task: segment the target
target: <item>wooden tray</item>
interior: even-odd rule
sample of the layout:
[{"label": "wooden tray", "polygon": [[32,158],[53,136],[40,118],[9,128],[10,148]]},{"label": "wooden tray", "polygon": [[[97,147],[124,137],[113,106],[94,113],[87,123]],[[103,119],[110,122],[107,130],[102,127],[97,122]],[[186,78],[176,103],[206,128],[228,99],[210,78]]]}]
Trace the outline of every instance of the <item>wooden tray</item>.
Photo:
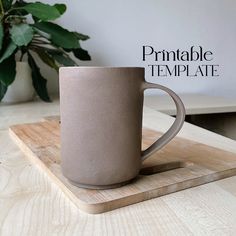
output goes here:
[{"label": "wooden tray", "polygon": [[[60,159],[60,139],[59,124],[58,120],[49,119],[48,121],[30,124],[21,124],[10,127],[10,134],[31,162],[47,173],[54,183],[58,185],[65,194],[83,211],[94,214],[108,211],[153,198],[213,181],[236,175],[236,154],[225,151],[181,138],[176,138],[163,149],[145,161],[139,175],[135,181],[125,186],[116,189],[104,190],[88,190],[76,187],[69,183],[65,177],[61,174]],[[143,129],[143,149],[151,145],[156,138],[162,134],[152,130]]]}]

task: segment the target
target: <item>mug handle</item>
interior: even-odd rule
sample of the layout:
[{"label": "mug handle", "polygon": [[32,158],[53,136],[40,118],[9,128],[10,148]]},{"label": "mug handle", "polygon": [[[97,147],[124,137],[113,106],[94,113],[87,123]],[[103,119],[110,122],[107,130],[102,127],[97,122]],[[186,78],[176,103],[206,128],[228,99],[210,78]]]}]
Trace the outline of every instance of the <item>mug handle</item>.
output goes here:
[{"label": "mug handle", "polygon": [[170,95],[175,103],[177,111],[176,118],[173,124],[172,125],[165,134],[164,134],[156,141],[150,147],[143,151],[141,156],[142,160],[143,161],[148,158],[152,154],[160,149],[168,143],[175,137],[182,127],[185,119],[185,108],[183,103],[177,94],[175,93],[171,90],[161,85],[145,82],[143,84],[143,90],[150,89],[159,89],[164,91]]}]

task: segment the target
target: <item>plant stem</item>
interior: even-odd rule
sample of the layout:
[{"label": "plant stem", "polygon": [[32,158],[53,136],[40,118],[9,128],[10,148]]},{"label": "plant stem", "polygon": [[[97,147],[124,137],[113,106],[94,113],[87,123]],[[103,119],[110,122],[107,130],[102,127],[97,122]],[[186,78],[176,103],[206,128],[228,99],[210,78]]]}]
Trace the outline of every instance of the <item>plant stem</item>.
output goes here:
[{"label": "plant stem", "polygon": [[42,44],[49,44],[50,46],[50,43],[42,40],[37,39],[33,39],[32,42],[32,43],[36,43],[37,45],[37,43]]},{"label": "plant stem", "polygon": [[[19,10],[23,8],[21,7],[15,7],[17,8],[13,8],[9,9],[6,13],[9,13],[15,10]],[[0,0],[0,1],[1,1],[2,0]]]},{"label": "plant stem", "polygon": [[27,18],[19,15],[8,15],[5,20],[6,21],[8,21],[9,18],[19,18],[23,20],[27,20],[25,19]]},{"label": "plant stem", "polygon": [[23,59],[24,53],[21,51],[20,63]]},{"label": "plant stem", "polygon": [[41,46],[41,45],[30,44],[30,49],[33,50],[33,51],[38,49],[39,48],[45,50],[49,49],[53,51],[62,53],[65,57],[70,58],[68,54],[63,51],[62,49],[58,48],[55,47],[55,46],[48,44],[52,47],[50,48]]},{"label": "plant stem", "polygon": [[2,17],[4,14],[4,10],[2,2],[2,0],[0,0],[0,5],[1,13]]}]

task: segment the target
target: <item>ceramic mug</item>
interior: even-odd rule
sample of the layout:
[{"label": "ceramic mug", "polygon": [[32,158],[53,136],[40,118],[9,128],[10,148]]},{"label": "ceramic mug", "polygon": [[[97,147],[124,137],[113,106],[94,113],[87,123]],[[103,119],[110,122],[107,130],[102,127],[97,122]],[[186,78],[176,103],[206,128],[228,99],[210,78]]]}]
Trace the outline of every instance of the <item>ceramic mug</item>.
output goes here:
[{"label": "ceramic mug", "polygon": [[[141,167],[142,161],[161,148],[174,138],[181,128],[183,124],[185,116],[185,109],[181,100],[172,90],[160,85],[146,82],[144,78],[144,68],[134,67],[62,67],[59,74],[60,80],[60,103],[61,125],[61,151],[62,171],[65,177],[76,186],[95,189],[101,189],[117,187],[127,183],[138,175]],[[160,89],[168,93],[176,103],[177,113],[175,121],[168,131],[145,151],[141,151],[142,129],[143,97],[144,90],[150,88],[155,89]]]}]

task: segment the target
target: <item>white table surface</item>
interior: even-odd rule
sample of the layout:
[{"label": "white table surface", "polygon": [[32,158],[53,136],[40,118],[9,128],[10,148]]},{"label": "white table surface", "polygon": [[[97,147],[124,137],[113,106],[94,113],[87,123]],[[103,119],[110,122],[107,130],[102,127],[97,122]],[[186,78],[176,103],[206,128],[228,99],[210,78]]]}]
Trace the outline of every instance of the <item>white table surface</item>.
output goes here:
[{"label": "white table surface", "polygon": [[[10,138],[8,134],[8,126],[13,124],[40,121],[44,116],[59,115],[58,100],[52,103],[34,102],[20,105],[4,106],[0,105],[0,235],[22,235],[26,236],[49,235],[129,235],[198,235],[236,235],[236,177],[233,177],[150,200],[98,215],[90,215],[82,212],[49,180],[45,174],[29,163],[22,153]],[[228,150],[236,153],[236,141],[224,137],[186,123],[179,135],[180,136]],[[144,126],[161,131],[165,131],[173,121],[173,118],[150,109],[144,108]]]},{"label": "white table surface", "polygon": [[[236,112],[236,99],[231,99],[218,96],[214,96],[203,94],[179,94],[179,95],[183,102],[185,106],[186,110],[186,114],[190,115],[193,114],[204,114],[219,113]],[[176,109],[174,103],[171,98],[167,95],[147,95],[149,96],[145,96],[145,98],[144,102],[146,106],[155,110],[165,113],[165,114],[174,115],[176,114]]]}]

